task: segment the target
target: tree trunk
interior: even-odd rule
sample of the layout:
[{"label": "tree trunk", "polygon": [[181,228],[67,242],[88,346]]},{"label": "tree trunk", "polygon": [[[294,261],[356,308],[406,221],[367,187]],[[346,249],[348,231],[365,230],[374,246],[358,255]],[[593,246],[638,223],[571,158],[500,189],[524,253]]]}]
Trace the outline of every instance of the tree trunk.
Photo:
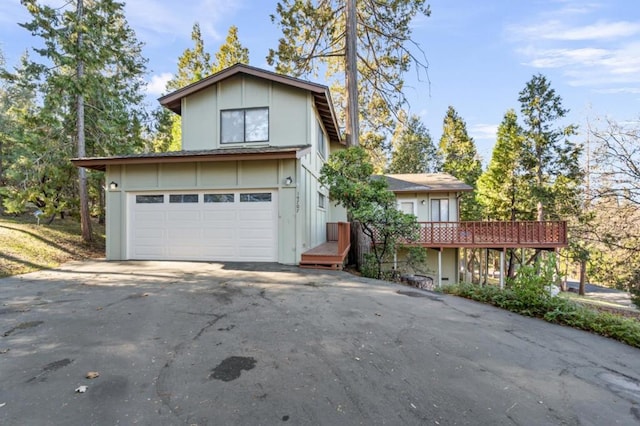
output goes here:
[{"label": "tree trunk", "polygon": [[345,83],[347,95],[346,122],[347,146],[350,147],[359,145],[359,121],[358,98],[357,75],[357,41],[356,0],[347,0],[345,10],[346,31],[345,40]]},{"label": "tree trunk", "polygon": [[[77,7],[78,30],[77,39],[77,45],[78,49],[77,56],[77,68],[76,72],[78,88],[77,97],[77,153],[78,157],[85,157],[86,153],[85,148],[84,113],[84,100],[82,84],[84,73],[84,63],[81,58],[81,54],[83,46],[82,22],[83,18],[83,0],[77,0]],[[79,181],[79,197],[82,237],[84,241],[88,242],[92,241],[92,234],[89,209],[86,170],[81,167],[78,169]]]},{"label": "tree trunk", "polygon": [[584,296],[585,294],[586,271],[586,260],[580,260],[580,267],[579,288],[579,295]]}]

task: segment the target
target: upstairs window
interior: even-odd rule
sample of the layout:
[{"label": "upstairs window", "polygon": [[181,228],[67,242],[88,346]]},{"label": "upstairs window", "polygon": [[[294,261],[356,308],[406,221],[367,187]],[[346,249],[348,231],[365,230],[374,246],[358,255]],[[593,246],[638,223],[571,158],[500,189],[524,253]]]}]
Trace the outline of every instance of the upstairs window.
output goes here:
[{"label": "upstairs window", "polygon": [[445,222],[449,221],[449,199],[432,199],[431,202],[431,220],[434,222]]},{"label": "upstairs window", "polygon": [[269,140],[269,108],[263,108],[239,109],[221,111],[221,143],[265,142]]}]

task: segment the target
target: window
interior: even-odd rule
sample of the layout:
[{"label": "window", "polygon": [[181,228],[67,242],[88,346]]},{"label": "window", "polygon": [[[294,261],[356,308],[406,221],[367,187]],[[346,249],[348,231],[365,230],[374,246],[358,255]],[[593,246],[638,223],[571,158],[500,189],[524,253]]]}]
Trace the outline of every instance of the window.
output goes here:
[{"label": "window", "polygon": [[263,142],[269,140],[269,108],[253,108],[251,109],[229,110],[221,111],[221,143]]},{"label": "window", "polygon": [[317,139],[318,143],[317,148],[319,154],[324,158],[326,157],[326,144],[323,129],[319,121],[317,124]]},{"label": "window", "polygon": [[169,203],[198,203],[198,198],[199,200],[198,194],[171,194],[169,199]]},{"label": "window", "polygon": [[136,195],[136,203],[139,204],[164,203],[164,195]]},{"label": "window", "polygon": [[272,194],[270,193],[242,193],[244,194],[240,194],[240,202],[271,202]]},{"label": "window", "polygon": [[400,201],[398,204],[399,210],[406,214],[409,214],[416,215],[415,208],[415,202],[413,201]]},{"label": "window", "polygon": [[234,196],[233,192],[228,194],[204,194],[204,203],[233,203],[234,201]]},{"label": "window", "polygon": [[431,220],[435,222],[444,222],[449,221],[449,199],[435,199],[431,201]]},{"label": "window", "polygon": [[318,207],[322,209],[325,209],[326,207],[326,197],[324,194],[320,193],[318,193]]}]

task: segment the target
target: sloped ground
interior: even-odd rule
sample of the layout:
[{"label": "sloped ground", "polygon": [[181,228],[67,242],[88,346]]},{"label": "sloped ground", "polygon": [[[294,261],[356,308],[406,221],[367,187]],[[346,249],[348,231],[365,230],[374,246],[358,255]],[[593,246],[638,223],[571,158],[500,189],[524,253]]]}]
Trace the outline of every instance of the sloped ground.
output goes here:
[{"label": "sloped ground", "polygon": [[104,257],[104,227],[94,224],[94,242],[90,244],[85,244],[80,235],[80,226],[77,221],[70,219],[57,219],[50,225],[43,224],[37,225],[36,219],[31,214],[19,217],[0,216],[0,277],[26,273],[42,269],[55,267],[67,261],[72,260]]}]

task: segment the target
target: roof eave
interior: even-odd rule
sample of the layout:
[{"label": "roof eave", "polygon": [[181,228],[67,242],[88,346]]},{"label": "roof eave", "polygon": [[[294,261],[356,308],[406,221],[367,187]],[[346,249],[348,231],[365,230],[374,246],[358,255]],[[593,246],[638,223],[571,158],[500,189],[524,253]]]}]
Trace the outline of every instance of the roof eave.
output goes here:
[{"label": "roof eave", "polygon": [[99,171],[105,171],[108,166],[132,165],[182,163],[195,162],[212,162],[269,160],[288,159],[299,159],[305,155],[310,151],[310,146],[305,148],[271,152],[231,153],[199,154],[188,154],[177,156],[173,155],[161,156],[156,155],[152,156],[110,157],[78,158],[71,159],[72,164],[77,167],[82,167]]}]

